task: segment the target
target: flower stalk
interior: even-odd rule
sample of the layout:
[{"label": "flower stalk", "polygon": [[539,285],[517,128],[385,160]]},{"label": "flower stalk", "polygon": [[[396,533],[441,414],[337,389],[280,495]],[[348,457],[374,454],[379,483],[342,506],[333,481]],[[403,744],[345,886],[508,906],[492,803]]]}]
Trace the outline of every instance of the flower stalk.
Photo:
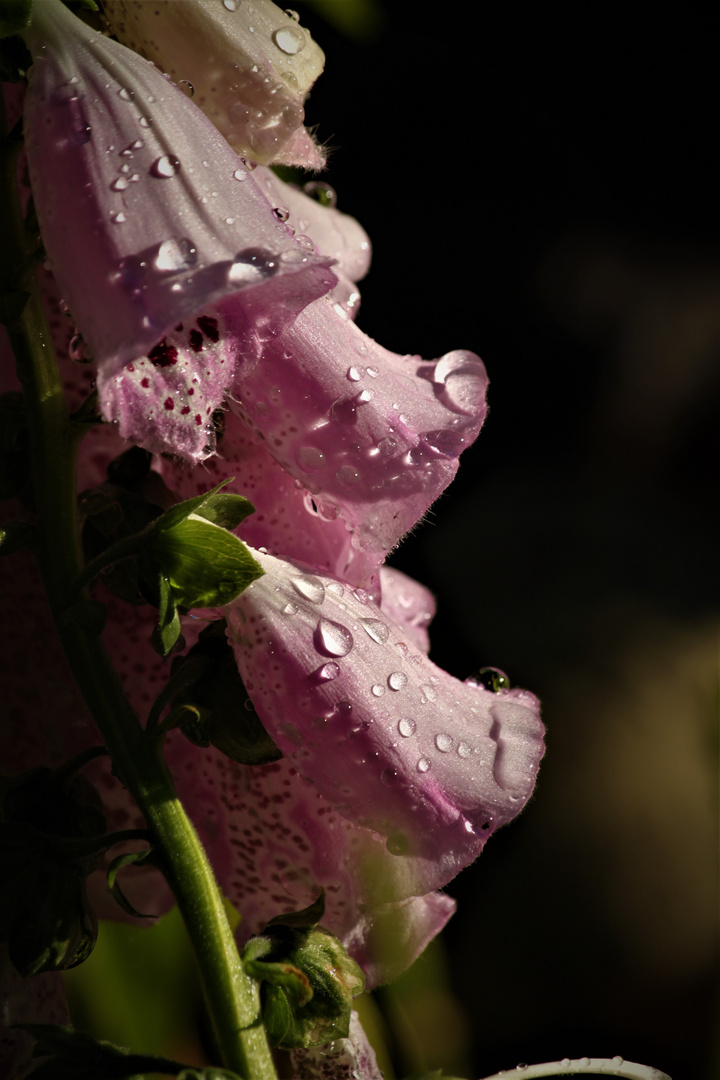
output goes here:
[{"label": "flower stalk", "polygon": [[[57,629],[72,670],[124,785],[131,791],[146,820],[157,855],[180,908],[191,939],[223,1063],[241,1076],[271,1080],[276,1074],[261,1019],[258,985],[244,973],[223,901],[205,851],[176,794],[170,774],[157,751],[156,741],[147,738],[125,695],[100,638],[67,614],[82,567],[76,506],[75,472],[76,431],[68,413],[51,340],[38,291],[32,282],[22,283],[12,279],[4,281],[6,321],[26,399],[38,530],[36,554]],[[6,135],[3,116],[2,181],[7,207],[7,266],[22,267],[28,255],[28,242],[16,188],[14,151]]]}]

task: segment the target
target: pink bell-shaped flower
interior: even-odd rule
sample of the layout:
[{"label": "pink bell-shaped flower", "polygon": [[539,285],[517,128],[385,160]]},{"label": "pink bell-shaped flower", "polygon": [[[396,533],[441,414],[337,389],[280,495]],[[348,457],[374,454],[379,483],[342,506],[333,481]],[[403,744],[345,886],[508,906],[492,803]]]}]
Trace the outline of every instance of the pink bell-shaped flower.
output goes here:
[{"label": "pink bell-shaped flower", "polygon": [[326,577],[310,575],[270,555],[255,555],[266,573],[225,609],[240,672],[263,724],[290,761],[344,817],[385,837],[389,853],[402,858],[408,893],[422,894],[443,885],[480,853],[489,835],[520,812],[532,792],[544,746],[537,699],[527,691],[502,689],[495,693],[472,680],[461,682],[436,667],[405,632],[363,594]]}]

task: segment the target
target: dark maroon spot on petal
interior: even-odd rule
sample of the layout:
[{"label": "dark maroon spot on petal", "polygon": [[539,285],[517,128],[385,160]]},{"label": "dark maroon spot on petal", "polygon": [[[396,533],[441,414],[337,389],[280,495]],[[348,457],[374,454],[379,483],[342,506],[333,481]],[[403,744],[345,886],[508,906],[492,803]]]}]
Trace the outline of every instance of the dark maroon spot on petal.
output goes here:
[{"label": "dark maroon spot on petal", "polygon": [[182,415],[187,415],[190,411],[190,406],[186,405],[182,407],[181,412]]},{"label": "dark maroon spot on petal", "polygon": [[216,318],[208,316],[200,316],[197,320],[197,324],[206,336],[213,342],[218,342],[219,338],[218,321]]},{"label": "dark maroon spot on petal", "polygon": [[130,363],[127,366],[127,371],[131,372],[131,373],[135,371],[135,367],[134,364]]},{"label": "dark maroon spot on petal", "polygon": [[149,379],[150,378],[144,377],[141,381],[141,386],[145,388],[148,388],[150,384]]},{"label": "dark maroon spot on petal", "polygon": [[189,343],[192,349],[196,352],[202,351],[203,345],[203,336],[198,329],[192,329],[189,334]]},{"label": "dark maroon spot on petal", "polygon": [[190,387],[187,392],[188,392],[188,395],[193,395],[194,393],[194,388]]},{"label": "dark maroon spot on petal", "polygon": [[148,357],[155,367],[167,367],[176,363],[178,354],[177,348],[167,343],[166,339],[165,338],[148,353]]},{"label": "dark maroon spot on petal", "polygon": [[164,408],[169,411],[174,409],[175,405],[174,400],[169,396],[164,403]]},{"label": "dark maroon spot on petal", "polygon": [[196,414],[194,420],[195,418],[195,422],[199,427],[202,423],[202,418],[200,414]]}]

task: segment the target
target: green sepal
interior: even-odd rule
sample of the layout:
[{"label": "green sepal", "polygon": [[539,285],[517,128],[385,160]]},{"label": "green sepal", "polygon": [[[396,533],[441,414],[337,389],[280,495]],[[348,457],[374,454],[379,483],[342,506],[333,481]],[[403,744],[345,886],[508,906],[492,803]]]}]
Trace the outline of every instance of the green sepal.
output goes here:
[{"label": "green sepal", "polygon": [[32,0],[2,0],[0,7],[0,38],[5,38],[17,34],[29,26],[32,13]]},{"label": "green sepal", "polygon": [[141,851],[129,852],[117,856],[110,862],[107,872],[107,884],[114,898],[120,907],[128,914],[134,917],[155,919],[158,915],[138,912],[121,889],[117,876],[120,870],[128,866],[142,866],[154,863],[152,847]]},{"label": "green sepal", "polygon": [[178,725],[189,740],[199,746],[213,745],[232,760],[248,765],[266,764],[281,759],[283,755],[266,731],[254,708],[237,669],[237,665],[225,633],[226,623],[219,619],[202,631],[195,646],[185,656],[174,659],[171,680],[159,697],[152,713],[157,716],[165,706],[172,703],[172,714],[163,721],[163,731]]},{"label": "green sepal", "polygon": [[151,639],[153,647],[163,658],[167,657],[172,650],[178,643],[181,637],[181,625],[179,615],[170,584],[164,574],[159,574],[159,618],[157,626],[154,628]]},{"label": "green sepal", "polygon": [[0,556],[10,555],[24,547],[31,546],[37,534],[36,528],[28,522],[22,521],[12,521],[0,526]]},{"label": "green sepal", "polygon": [[[285,1049],[307,1048],[348,1036],[353,998],[363,991],[366,981],[360,967],[347,953],[340,941],[313,921],[324,909],[324,895],[303,911],[275,918],[257,938],[250,939],[243,951],[242,960],[247,973],[262,982],[263,1015],[271,1042]],[[302,973],[312,992],[310,997],[300,991],[301,983],[296,973]]]},{"label": "green sepal", "polygon": [[322,888],[317,899],[300,911],[282,914],[274,917],[267,923],[263,932],[265,933],[273,927],[287,927],[298,931],[313,930],[321,921],[325,912],[325,892]]},{"label": "green sepal", "polygon": [[17,1025],[36,1039],[32,1056],[45,1058],[29,1075],[35,1080],[120,1080],[145,1074],[155,1073],[183,1076],[189,1071],[191,1075],[195,1071],[180,1063],[153,1055],[136,1054],[108,1042],[96,1040],[90,1035],[54,1025],[38,1024]]}]

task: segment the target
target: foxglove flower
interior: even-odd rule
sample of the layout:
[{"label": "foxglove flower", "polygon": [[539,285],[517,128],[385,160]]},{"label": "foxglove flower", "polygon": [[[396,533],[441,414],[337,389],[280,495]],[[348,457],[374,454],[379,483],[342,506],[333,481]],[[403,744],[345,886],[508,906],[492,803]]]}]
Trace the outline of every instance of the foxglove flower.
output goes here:
[{"label": "foxglove flower", "polygon": [[[98,388],[105,418],[119,421],[121,434],[157,451],[173,451],[193,461],[206,455],[212,443],[211,415],[222,402],[232,379],[234,357],[218,332],[218,322],[230,306],[235,333],[254,342],[281,332],[307,303],[329,291],[337,283],[326,259],[295,240],[256,185],[245,166],[203,113],[147,60],[85,26],[58,0],[35,4],[33,21],[26,35],[34,58],[25,104],[25,133],[29,169],[43,240],[65,300],[98,367]],[[169,341],[166,335],[182,324],[183,337]]]},{"label": "foxglove flower", "polygon": [[292,11],[283,11],[269,0],[254,0],[251,15],[242,10],[242,0],[162,0],[151,4],[143,0],[105,0],[104,11],[112,29],[122,43],[145,56],[177,82],[183,82],[195,101],[239,154],[256,162],[322,168],[326,160],[303,125],[304,115],[303,105],[310,88],[324,67],[324,55]]},{"label": "foxglove flower", "polygon": [[[525,690],[491,691],[471,679],[463,683],[437,668],[366,595],[328,578],[307,574],[272,556],[256,553],[265,574],[225,609],[240,673],[264,726],[288,759],[345,818],[386,838],[388,852],[402,858],[407,891],[420,895],[443,885],[480,853],[489,835],[519,812],[531,794],[543,750],[543,732],[537,699]],[[381,900],[383,880],[377,882]]]},{"label": "foxglove flower", "polygon": [[293,1064],[293,1080],[351,1080],[382,1080],[383,1074],[378,1067],[375,1054],[361,1025],[357,1012],[352,1011],[348,1038],[336,1040],[327,1046],[305,1050],[294,1050],[291,1055]]}]

